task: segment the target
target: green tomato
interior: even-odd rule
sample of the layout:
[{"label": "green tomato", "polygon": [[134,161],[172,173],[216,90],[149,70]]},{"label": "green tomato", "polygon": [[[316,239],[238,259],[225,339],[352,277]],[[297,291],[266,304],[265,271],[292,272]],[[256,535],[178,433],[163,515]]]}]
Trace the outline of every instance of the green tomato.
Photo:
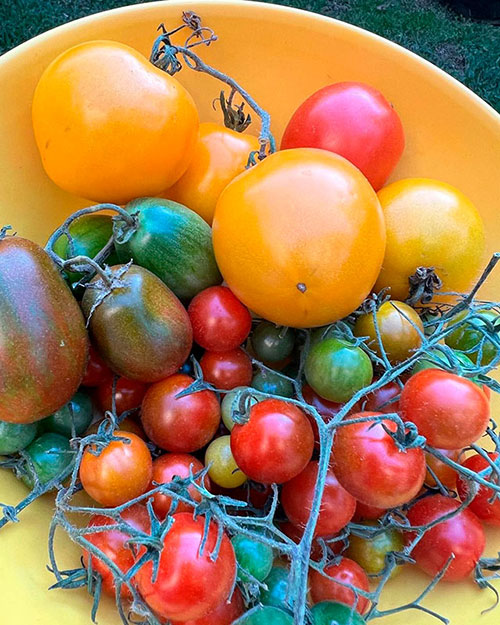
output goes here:
[{"label": "green tomato", "polygon": [[272,606],[280,608],[287,604],[287,598],[289,579],[289,569],[278,566],[273,566],[270,573],[266,578],[264,583],[266,584],[267,590],[261,588],[260,593],[260,602],[264,605]]},{"label": "green tomato", "polygon": [[330,601],[323,601],[313,606],[311,610],[311,619],[312,625],[330,625],[334,623],[337,625],[366,625],[366,621],[362,618],[356,610],[350,606],[341,603]]},{"label": "green tomato", "polygon": [[262,392],[279,396],[284,397],[292,398],[294,394],[294,388],[292,382],[282,377],[278,373],[262,370],[264,371],[259,371],[253,376],[251,384],[252,387]]},{"label": "green tomato", "polygon": [[293,625],[293,619],[291,615],[275,607],[267,606],[257,606],[257,607],[249,611],[236,621],[240,625]]},{"label": "green tomato", "polygon": [[[485,327],[485,323],[480,319],[472,319],[468,322],[462,323],[463,319],[467,316],[468,311],[465,311],[457,315],[449,322],[448,327],[458,326],[455,330],[446,336],[445,341],[448,346],[454,349],[467,353],[466,355],[475,363],[477,363],[478,355],[478,351],[470,351],[478,348],[484,336],[479,328]],[[483,343],[482,348],[481,366],[486,366],[494,359],[497,354],[497,348],[492,342],[486,339]],[[497,332],[500,331],[500,315],[492,310],[477,311],[487,320],[495,326]]]},{"label": "green tomato", "polygon": [[28,474],[22,477],[24,482],[28,487],[33,488],[35,482],[34,473],[38,476],[39,481],[44,484],[56,477],[71,463],[74,457],[74,452],[71,451],[69,442],[67,438],[59,434],[53,433],[46,433],[37,438],[27,447],[25,451],[31,459],[33,466],[27,465]]},{"label": "green tomato", "polygon": [[[235,423],[232,417],[233,407],[233,403],[236,397],[238,391],[245,389],[246,387],[241,386],[233,389],[224,395],[221,405],[221,410],[222,420],[226,428],[231,432],[235,424]],[[258,402],[255,398],[250,398],[248,406],[250,407]],[[238,408],[235,404],[234,409]]]},{"label": "green tomato", "polygon": [[334,338],[328,338],[315,343],[311,348],[306,358],[305,365],[305,376],[310,386],[323,398],[342,404],[352,398],[355,393],[371,383],[373,376],[373,368],[369,357],[361,348],[357,347],[346,341]]},{"label": "green tomato", "polygon": [[256,355],[261,361],[268,362],[279,362],[290,356],[294,348],[295,342],[295,331],[290,328],[277,326],[269,322],[264,321],[257,326],[251,336],[251,344]]},{"label": "green tomato", "polygon": [[231,539],[238,565],[238,579],[243,582],[247,583],[253,581],[251,576],[259,581],[265,580],[269,574],[271,570],[273,562],[273,552],[271,547],[256,540],[253,540],[243,535],[236,535]]},{"label": "green tomato", "polygon": [[21,450],[28,446],[34,439],[38,430],[38,423],[20,424],[0,421],[0,455],[12,454]]},{"label": "green tomato", "polygon": [[53,414],[42,421],[41,425],[45,431],[57,433],[69,438],[76,436],[81,436],[88,428],[92,420],[93,413],[91,400],[89,395],[79,390],[69,402]]},{"label": "green tomato", "polygon": [[[349,541],[349,546],[346,555],[356,562],[370,575],[377,575],[381,573],[385,566],[385,556],[390,552],[402,551],[404,544],[402,534],[393,528],[390,528],[372,538],[365,538],[351,534]],[[393,577],[399,573],[402,567],[394,567],[391,577]],[[364,522],[365,525],[377,526],[377,522]]]}]

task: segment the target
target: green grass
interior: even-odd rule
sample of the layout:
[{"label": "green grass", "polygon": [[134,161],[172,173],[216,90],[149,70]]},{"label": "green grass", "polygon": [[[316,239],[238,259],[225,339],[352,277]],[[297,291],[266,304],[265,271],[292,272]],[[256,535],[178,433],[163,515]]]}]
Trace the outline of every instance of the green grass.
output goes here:
[{"label": "green grass", "polygon": [[[478,23],[459,17],[436,0],[277,0],[281,3],[320,13],[352,23],[379,34],[408,48],[439,66],[465,84],[500,111],[500,27],[485,23]],[[138,4],[133,0],[0,0],[0,53],[46,30],[63,23],[95,12],[128,4]]]}]

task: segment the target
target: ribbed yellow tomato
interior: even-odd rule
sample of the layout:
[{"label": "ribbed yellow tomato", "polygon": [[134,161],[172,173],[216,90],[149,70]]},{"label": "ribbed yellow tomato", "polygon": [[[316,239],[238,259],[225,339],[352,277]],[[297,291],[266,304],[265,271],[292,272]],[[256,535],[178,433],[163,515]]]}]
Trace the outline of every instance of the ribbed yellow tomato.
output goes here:
[{"label": "ribbed yellow tomato", "polygon": [[218,200],[213,225],[214,250],[219,267],[232,292],[255,313],[278,324],[297,327],[312,327],[335,321],[347,315],[357,308],[369,293],[380,270],[385,248],[385,227],[382,212],[375,192],[361,172],[341,156],[309,147],[276,152],[254,167],[241,174],[226,187]]}]

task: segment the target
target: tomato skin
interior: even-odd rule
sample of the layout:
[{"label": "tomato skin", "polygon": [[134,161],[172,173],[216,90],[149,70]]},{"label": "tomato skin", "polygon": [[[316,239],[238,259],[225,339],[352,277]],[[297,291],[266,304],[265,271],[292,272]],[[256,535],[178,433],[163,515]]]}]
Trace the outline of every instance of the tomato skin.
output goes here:
[{"label": "tomato skin", "polygon": [[191,385],[195,380],[189,376],[180,374],[175,374],[149,387],[142,404],[141,418],[144,429],[149,438],[158,446],[170,452],[183,453],[190,453],[206,445],[213,437],[220,423],[220,407],[215,394],[211,391],[205,390],[179,398],[175,396]]},{"label": "tomato skin", "polygon": [[[112,290],[93,311],[90,319],[89,326],[94,342],[102,357],[113,370],[124,377],[146,383],[158,381],[177,371],[187,358],[192,347],[192,331],[187,312],[176,297],[160,279],[146,269],[133,265],[120,277],[121,286]],[[87,318],[88,318],[99,296],[98,289],[87,287],[82,302],[82,307]],[[91,286],[100,280],[97,276],[91,282]],[[113,267],[114,272],[123,267],[119,265]]]},{"label": "tomato skin", "polygon": [[364,410],[388,414],[398,412],[399,408],[399,401],[393,401],[401,394],[401,388],[397,382],[392,381],[366,395],[359,403],[364,404]]},{"label": "tomato skin", "polygon": [[281,377],[276,373],[266,370],[261,370],[256,372],[252,379],[251,384],[252,387],[262,392],[279,396],[291,398],[294,396],[294,387],[292,382],[286,379]]},{"label": "tomato skin", "polygon": [[[356,501],[339,483],[332,469],[329,469],[327,475],[318,518],[314,532],[314,536],[320,537],[331,536],[337,533],[350,522],[355,511]],[[318,472],[318,461],[311,461],[299,475],[284,484],[281,495],[281,502],[288,518],[296,525],[304,527],[309,519]]]},{"label": "tomato skin", "polygon": [[[335,435],[332,452],[333,468],[339,481],[347,491],[363,503],[377,507],[390,508],[398,506],[411,500],[419,491],[423,484],[426,470],[424,452],[418,447],[401,452],[392,438],[382,426],[382,422],[390,431],[396,431],[397,427],[394,422],[387,420],[380,421],[370,420],[339,427]],[[379,416],[383,413],[369,412],[360,412],[348,418],[373,417]]]},{"label": "tomato skin", "polygon": [[316,570],[312,569],[309,576],[311,599],[314,604],[324,601],[336,601],[351,606],[355,606],[357,611],[362,614],[367,610],[369,603],[368,599],[360,595],[356,596],[354,591],[335,582],[334,580],[338,580],[342,582],[351,584],[355,587],[367,592],[370,592],[368,578],[364,570],[355,562],[344,556],[338,564],[332,564],[325,567],[324,571],[331,579],[327,578]]},{"label": "tomato skin", "polygon": [[[165,536],[159,562],[157,581],[152,582],[152,562],[146,563],[139,571],[136,577],[140,592],[147,604],[163,618],[183,621],[200,618],[212,612],[229,597],[236,575],[236,561],[233,548],[227,535],[223,534],[217,559],[213,561],[210,557],[217,543],[217,525],[212,521],[209,526],[207,540],[201,557],[199,551],[204,532],[205,519],[201,517],[194,519],[191,513],[179,513],[173,515],[173,526]],[[217,584],[210,583],[217,579]]]},{"label": "tomato skin", "polygon": [[290,572],[289,569],[282,566],[273,566],[265,581],[267,588],[260,588],[259,600],[264,605],[273,606],[279,608],[284,606],[288,607],[287,602],[289,579]]},{"label": "tomato skin", "polygon": [[[431,576],[435,576],[443,567],[451,554],[455,556],[442,579],[446,581],[459,581],[469,576],[483,552],[485,545],[485,538],[483,529],[477,517],[468,509],[464,509],[457,515],[436,525],[425,533],[423,537],[413,549],[410,555],[414,558],[418,567]],[[440,518],[459,507],[459,502],[441,495],[434,495],[419,501],[411,507],[407,515],[408,520],[412,526],[423,525]],[[414,538],[414,533],[408,531],[405,538],[408,545]]]},{"label": "tomato skin", "polygon": [[40,422],[40,426],[43,430],[58,433],[70,439],[74,436],[82,436],[91,423],[93,416],[92,402],[90,396],[79,390],[67,404],[51,415]]},{"label": "tomato skin", "polygon": [[352,608],[342,603],[329,601],[324,601],[317,604],[311,609],[312,625],[329,625],[334,622],[338,625],[366,625],[366,621],[355,611],[352,611]]},{"label": "tomato skin", "polygon": [[[399,552],[403,550],[404,546],[404,542],[402,534],[394,528],[389,528],[371,538],[363,538],[357,535],[351,534],[347,555],[354,561],[361,566],[364,571],[370,575],[380,575],[386,566],[386,555],[391,552]],[[391,571],[390,579],[394,577],[400,573],[402,567],[398,566]],[[367,521],[364,525],[377,527],[378,523],[375,521]]]},{"label": "tomato skin", "polygon": [[471,381],[451,373],[436,369],[426,369],[412,376],[403,389],[400,400],[400,409],[404,420],[413,422],[431,446],[446,449],[456,449],[465,447],[476,441],[485,431],[489,423],[490,411],[489,401],[483,391]]},{"label": "tomato skin", "polygon": [[[478,352],[468,352],[478,347],[484,335],[481,332],[479,328],[485,327],[485,322],[478,318],[473,319],[468,322],[459,324],[468,315],[468,311],[464,311],[453,318],[448,325],[448,327],[458,326],[454,331],[446,335],[445,340],[447,345],[452,348],[463,352],[467,352],[467,356],[475,363],[477,363],[478,357]],[[485,366],[489,364],[497,354],[497,348],[490,340],[484,340],[482,351],[481,365]],[[500,315],[494,311],[490,310],[480,310],[478,313],[496,327],[500,324]]]},{"label": "tomato skin", "polygon": [[262,582],[266,579],[272,569],[273,559],[273,551],[270,546],[241,534],[237,534],[231,540],[239,568],[238,573],[238,579],[244,583],[248,583],[252,581],[252,577]]},{"label": "tomato skin", "polygon": [[35,473],[40,483],[44,484],[55,478],[71,463],[74,458],[75,453],[71,450],[68,439],[60,434],[50,432],[41,435],[28,445],[24,451],[30,458],[31,464],[26,465],[27,474],[22,477],[23,482],[31,489],[35,486]]},{"label": "tomato skin", "polygon": [[214,251],[221,272],[229,287],[239,300],[258,315],[277,324],[294,327],[312,327],[331,323],[349,314],[359,306],[371,290],[380,269],[385,245],[385,226],[377,199],[370,185],[360,172],[343,158],[322,150],[304,148],[276,152],[240,175],[225,188],[218,201],[213,224]]},{"label": "tomato skin", "polygon": [[225,601],[219,605],[219,607],[205,616],[197,619],[193,619],[186,621],[171,621],[171,625],[231,625],[236,619],[242,615],[245,609],[243,599],[240,590],[235,586],[231,599],[229,603]]},{"label": "tomato skin", "polygon": [[[429,470],[430,467],[441,483],[449,489],[454,490],[457,478],[457,472],[451,467],[431,454],[427,452],[425,453],[427,468],[425,483],[430,486],[437,486],[435,479]],[[461,450],[456,450],[436,449],[450,459],[458,463]]]},{"label": "tomato skin", "polygon": [[200,365],[202,369],[204,378],[209,383],[214,385],[216,389],[231,390],[240,386],[249,386],[251,382],[253,373],[251,360],[241,348],[223,352],[214,352],[206,351],[200,360]]},{"label": "tomato skin", "polygon": [[397,164],[403,152],[405,145],[404,133],[400,118],[393,107],[379,91],[370,85],[358,82],[342,82],[329,85],[317,91],[304,101],[295,112],[286,127],[281,144],[281,149],[304,147],[317,148],[331,151],[344,157],[356,166],[367,178],[376,191],[381,188]]},{"label": "tomato skin", "polygon": [[[491,489],[482,485],[480,485],[478,492],[467,508],[472,512],[482,521],[491,525],[500,526],[500,501],[496,497],[492,503],[490,500],[495,492]],[[478,454],[474,454],[462,462],[463,466],[475,472],[479,472],[490,466],[487,460]],[[463,476],[458,474],[456,483],[458,493],[463,502],[467,498],[468,492],[468,485],[466,480]],[[493,462],[498,459],[498,453],[489,452],[488,455]],[[491,481],[492,472],[487,481]]]},{"label": "tomato skin", "polygon": [[214,213],[218,198],[228,183],[245,170],[250,153],[259,149],[260,145],[257,137],[234,131],[219,124],[207,122],[200,124],[198,140],[194,148],[192,157],[186,171],[176,183],[165,191],[163,195],[190,208],[201,216],[208,224],[212,223]]},{"label": "tomato skin", "polygon": [[[130,538],[127,533],[115,529],[84,535],[84,538],[107,555],[120,570],[125,573],[133,566],[136,560],[132,547],[125,544]],[[92,562],[92,569],[102,576],[102,590],[110,596],[115,597],[115,585],[112,571],[102,560],[89,554],[88,550],[82,548],[84,567],[89,568],[89,558]],[[120,517],[135,529],[150,534],[150,518],[145,506],[138,504],[134,504],[121,513]],[[89,528],[114,525],[115,521],[109,517],[103,515],[95,514],[91,518],[87,526]],[[120,593],[123,598],[131,598],[131,591],[123,584]]]},{"label": "tomato skin", "polygon": [[[302,388],[302,394],[305,401],[309,404],[316,408],[322,417],[325,423],[327,423],[332,420],[339,411],[343,408],[344,404],[331,401],[324,399],[313,390],[308,384],[304,384]],[[319,433],[318,427],[314,417],[308,413],[306,414],[312,426],[315,443],[315,448],[318,452],[320,448]]]},{"label": "tomato skin", "polygon": [[112,441],[97,457],[92,453],[90,447],[87,447],[83,455],[79,473],[81,482],[84,489],[93,499],[105,507],[118,506],[144,493],[150,485],[152,476],[152,460],[150,452],[145,442],[133,433],[117,430],[114,435],[125,439],[129,442],[121,441]]},{"label": "tomato skin", "polygon": [[258,403],[250,408],[249,421],[243,425],[236,424],[231,433],[231,448],[235,461],[244,473],[251,479],[266,484],[286,482],[300,473],[311,459],[314,445],[314,438],[311,426],[306,416],[299,408],[282,400],[270,399]]},{"label": "tomato skin", "polygon": [[32,113],[34,134],[45,171],[57,185],[77,196],[99,201],[123,204],[136,197],[157,195],[177,180],[187,168],[196,141],[199,119],[193,99],[177,80],[155,67],[135,49],[114,41],[88,41],[64,51],[45,69],[36,88],[33,100]]},{"label": "tomato skin", "polygon": [[247,477],[239,468],[234,459],[231,450],[230,435],[225,435],[214,439],[208,447],[205,453],[205,463],[209,468],[209,475],[213,482],[225,489],[237,488],[246,482]]},{"label": "tomato skin", "polygon": [[248,310],[232,293],[226,286],[215,286],[204,290],[196,295],[189,305],[188,312],[193,330],[193,338],[196,343],[205,349],[214,352],[223,352],[236,349],[245,341],[251,331],[252,319]]},{"label": "tomato skin", "polygon": [[35,438],[38,432],[38,423],[23,424],[11,423],[3,421],[0,421],[0,455],[5,455],[15,453],[27,447]]},{"label": "tomato skin", "polygon": [[274,363],[279,362],[289,357],[293,350],[295,343],[295,333],[292,328],[286,328],[280,327],[268,322],[263,321],[258,324],[252,334],[251,339],[252,347],[258,359],[264,362]]},{"label": "tomato skin", "polygon": [[[139,408],[148,388],[147,384],[121,377],[117,381],[115,391],[115,403],[117,416],[121,415],[123,412]],[[96,396],[97,404],[101,412],[112,411],[113,382],[113,378],[111,378],[99,386],[96,391]]]},{"label": "tomato skin", "polygon": [[355,522],[358,522],[364,520],[375,520],[380,518],[386,511],[386,509],[380,508],[373,506],[366,505],[361,502],[357,501],[356,506],[356,510],[352,520]]},{"label": "tomato skin", "polygon": [[49,256],[36,244],[20,237],[6,237],[0,240],[0,397],[0,420],[15,423],[31,423],[49,415],[67,403],[78,389],[85,370],[88,354],[88,341],[84,319],[78,304]]},{"label": "tomato skin", "polygon": [[81,383],[82,386],[91,387],[97,387],[113,379],[113,374],[94,347],[90,344],[89,349],[89,356],[85,373]]}]

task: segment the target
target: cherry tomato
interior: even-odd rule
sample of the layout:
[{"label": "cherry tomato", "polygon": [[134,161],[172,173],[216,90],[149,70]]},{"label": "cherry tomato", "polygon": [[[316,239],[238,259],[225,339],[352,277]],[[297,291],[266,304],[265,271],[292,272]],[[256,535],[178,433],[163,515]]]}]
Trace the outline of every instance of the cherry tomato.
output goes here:
[{"label": "cherry tomato", "polygon": [[223,532],[216,560],[211,558],[217,543],[218,533],[217,525],[213,521],[209,522],[204,549],[200,555],[200,548],[205,532],[205,520],[202,516],[194,519],[191,513],[177,513],[172,516],[173,524],[163,540],[163,548],[160,555],[156,581],[152,581],[153,565],[150,560],[139,571],[136,577],[139,589],[146,603],[160,616],[167,619],[185,621],[202,617],[212,612],[228,599],[236,576],[236,561],[233,548],[227,535]]},{"label": "cherry tomato", "polygon": [[67,438],[59,434],[50,432],[43,434],[37,438],[25,448],[24,452],[29,458],[31,462],[26,464],[26,474],[22,476],[22,480],[29,488],[33,488],[36,482],[35,475],[42,485],[57,477],[63,470],[67,468],[74,459],[75,454],[71,449]]},{"label": "cherry tomato", "polygon": [[261,317],[277,324],[295,327],[312,327],[331,323],[346,316],[358,307],[370,292],[380,270],[385,244],[385,227],[379,204],[369,183],[359,171],[343,158],[325,151],[304,148],[277,152],[241,174],[226,187],[219,198],[213,223],[213,236],[216,259],[222,274],[232,292],[251,310]]},{"label": "cherry tomato", "polygon": [[92,402],[90,396],[84,392],[78,391],[69,402],[62,407],[53,414],[40,422],[40,426],[44,431],[55,432],[69,438],[76,436],[81,436],[86,431],[92,420],[93,416],[93,411]]},{"label": "cherry tomato", "polygon": [[202,291],[196,295],[189,305],[188,312],[193,329],[193,338],[196,343],[207,350],[215,352],[226,352],[235,349],[245,341],[251,331],[252,319],[248,310],[233,294],[226,286],[213,286]]},{"label": "cherry tomato", "polygon": [[364,520],[375,520],[380,518],[386,511],[386,509],[376,507],[367,505],[357,500],[356,506],[356,510],[352,520],[355,522],[358,522]]},{"label": "cherry tomato", "polygon": [[[356,507],[356,501],[339,483],[333,471],[329,469],[327,474],[325,486],[321,501],[320,511],[314,533],[317,537],[330,536],[337,533],[350,522]],[[286,483],[283,487],[281,495],[281,502],[285,512],[290,521],[296,525],[305,527],[310,515],[318,473],[318,462],[312,460],[301,473]]]},{"label": "cherry tomato", "polygon": [[230,602],[225,601],[219,605],[219,607],[205,616],[197,619],[193,619],[186,621],[171,621],[171,625],[232,625],[243,613],[245,609],[243,599],[240,590],[235,586]]},{"label": "cherry tomato", "polygon": [[81,482],[84,489],[94,500],[106,507],[117,506],[143,494],[149,487],[152,476],[152,460],[150,452],[145,442],[133,433],[117,430],[114,435],[126,440],[112,441],[104,448],[98,456],[93,454],[94,449],[87,447],[83,455],[79,472]]},{"label": "cherry tomato", "polygon": [[206,390],[194,393],[179,398],[175,397],[192,384],[195,380],[187,375],[175,374],[151,386],[147,392],[142,405],[141,418],[144,429],[149,438],[157,445],[163,449],[173,452],[189,453],[201,448],[211,440],[216,432],[220,422],[220,406],[216,396],[212,391]]},{"label": "cherry tomato", "polygon": [[[237,392],[246,387],[236,387],[227,393],[226,393],[221,403],[221,410],[222,420],[225,426],[230,433],[235,425],[235,423],[232,417],[233,409],[236,410],[239,406],[233,404],[236,398]],[[257,403],[257,399],[251,398],[249,400],[249,406]]]},{"label": "cherry tomato", "polygon": [[244,583],[249,583],[255,580],[264,581],[271,571],[273,562],[273,551],[270,546],[246,536],[239,534],[231,539],[238,565],[238,579]]},{"label": "cherry tomato", "polygon": [[87,387],[95,387],[100,386],[107,382],[113,378],[113,374],[94,347],[90,344],[89,353],[89,358],[87,364],[87,368],[81,384]]},{"label": "cherry tomato", "polygon": [[231,440],[229,435],[225,435],[217,438],[212,441],[205,452],[205,463],[209,468],[209,475],[213,482],[224,488],[231,489],[242,485],[247,480],[247,476],[240,470],[234,459],[231,449]]},{"label": "cherry tomato", "polygon": [[[116,413],[118,416],[126,412],[140,407],[149,385],[140,382],[121,377],[116,382],[115,397]],[[105,383],[98,386],[96,393],[97,404],[101,412],[112,411],[113,382],[113,378],[109,378]]]},{"label": "cherry tomato", "polygon": [[[128,533],[115,529],[83,535],[85,539],[104,553],[124,574],[134,565],[136,558],[133,549],[127,542],[130,537]],[[93,570],[102,577],[102,589],[106,594],[115,597],[115,584],[112,570],[99,558],[89,554],[88,549],[82,548],[84,565],[88,569],[90,558]],[[120,515],[121,519],[133,528],[146,533],[150,534],[150,519],[145,505],[135,504],[123,510]],[[106,516],[97,514],[92,516],[86,528],[116,525],[116,521]],[[120,593],[122,597],[131,598],[131,593],[126,585],[122,585]]]},{"label": "cherry tomato", "polygon": [[[476,515],[481,521],[493,525],[500,526],[500,502],[498,497],[491,501],[495,492],[486,486],[480,485],[478,492],[467,508]],[[462,464],[465,467],[475,472],[482,471],[490,466],[487,460],[478,454],[474,454],[466,459]],[[466,500],[468,493],[468,483],[465,477],[459,474],[456,482],[458,494],[462,500]],[[499,454],[491,452],[487,454],[491,460],[497,461]],[[494,473],[486,478],[490,482]]]},{"label": "cherry tomato", "polygon": [[[332,453],[334,471],[340,483],[357,499],[365,504],[381,508],[390,508],[398,506],[411,500],[419,491],[423,484],[425,475],[425,459],[423,450],[419,448],[408,449],[403,453],[383,426],[394,433],[397,428],[396,424],[388,420],[379,421],[371,420],[339,427],[335,435]],[[361,412],[349,418],[376,417],[382,414],[374,412]]]},{"label": "cherry tomato", "polygon": [[[349,546],[347,550],[347,555],[358,564],[359,564],[366,573],[370,575],[379,575],[384,569],[386,565],[386,556],[392,552],[401,552],[404,547],[403,535],[394,528],[389,528],[371,537],[373,538],[364,538],[351,533],[349,540]],[[390,577],[394,577],[401,571],[401,567],[397,566],[392,571]],[[378,524],[374,521],[369,521],[364,523],[364,525],[376,527]]]},{"label": "cherry tomato", "polygon": [[[391,364],[396,364],[407,359],[421,346],[424,333],[423,324],[417,312],[405,303],[393,300],[389,300],[381,305],[375,315],[381,342],[386,355]],[[359,337],[368,337],[367,346],[374,350],[378,356],[382,357],[382,351],[377,337],[374,316],[371,312],[359,316],[354,327],[354,334]]]},{"label": "cherry tomato", "polygon": [[20,424],[0,421],[0,455],[12,454],[22,450],[30,444],[35,438],[38,432],[38,423]]},{"label": "cherry tomato", "polygon": [[318,148],[331,151],[342,156],[359,168],[376,190],[381,188],[397,164],[403,152],[405,144],[404,131],[399,117],[391,103],[375,87],[359,82],[338,82],[322,88],[305,100],[294,113],[285,130],[281,144],[281,149],[304,147]]},{"label": "cherry tomato", "polygon": [[289,357],[294,349],[295,341],[295,331],[291,328],[281,327],[271,323],[264,321],[257,325],[251,336],[251,344],[257,358],[264,362],[275,363],[283,360]]},{"label": "cherry tomato", "polygon": [[291,398],[294,396],[294,387],[292,382],[282,377],[277,373],[266,370],[259,370],[254,375],[251,382],[252,387],[262,392],[279,396]]},{"label": "cherry tomato", "polygon": [[[434,476],[436,476],[442,485],[454,491],[457,477],[457,472],[451,467],[431,454],[427,452],[425,453],[427,470],[425,481],[426,484],[432,487],[437,486],[436,481]],[[458,462],[459,456],[462,450],[456,450],[436,449],[442,454],[453,461]]]},{"label": "cherry tomato", "polygon": [[[483,529],[477,517],[469,509],[465,509],[451,518],[436,525],[426,532],[410,554],[415,560],[417,566],[428,574],[434,576],[441,571],[450,556],[454,553],[454,558],[444,575],[442,579],[449,581],[459,581],[469,576],[482,554],[485,546],[485,538]],[[439,495],[434,495],[419,501],[411,507],[407,515],[408,520],[412,526],[424,525],[436,520],[459,508],[459,502],[450,498]],[[406,532],[406,543],[410,544],[415,536],[413,532]]]},{"label": "cherry tomato", "polygon": [[354,561],[345,557],[337,564],[331,564],[325,567],[323,571],[328,577],[313,569],[311,571],[309,576],[311,599],[314,604],[324,601],[336,601],[350,606],[354,606],[361,615],[367,610],[369,604],[369,600],[361,595],[356,596],[355,592],[351,589],[341,585],[336,580],[350,584],[356,588],[368,592],[370,591],[368,578],[364,570]]},{"label": "cherry tomato", "polygon": [[157,195],[180,178],[186,169],[194,149],[199,123],[197,111],[192,97],[177,80],[154,66],[135,49],[114,41],[90,41],[72,47],[61,54],[45,69],[35,90],[32,112],[34,133],[45,171],[56,184],[74,195],[94,200],[122,204],[136,197]]},{"label": "cherry tomato", "polygon": [[479,213],[470,200],[457,189],[445,183],[429,179],[418,178],[402,180],[392,183],[380,191],[378,195],[385,217],[387,232],[387,245],[381,271],[374,288],[376,292],[390,286],[392,298],[403,301],[409,296],[409,279],[419,266],[434,267],[443,284],[442,292],[466,292],[477,277],[482,267],[485,246],[483,222]]},{"label": "cherry tomato", "polygon": [[[203,470],[204,466],[197,458],[188,454],[172,453],[160,456],[153,461],[152,477],[152,481],[158,484],[166,484],[171,483],[176,476],[180,478],[187,478]],[[156,493],[153,498],[153,508],[158,517],[162,520],[168,514],[172,504],[172,498],[166,494]],[[193,512],[193,507],[179,501],[175,509],[175,513],[184,512]],[[202,500],[201,494],[192,484],[188,489],[189,494],[192,499],[199,502]],[[210,489],[210,479],[206,477],[197,479],[198,484],[203,484],[205,488]]]},{"label": "cherry tomato", "polygon": [[273,566],[269,574],[265,580],[265,587],[261,587],[259,597],[260,601],[263,605],[272,606],[279,608],[285,606],[289,608],[290,598],[288,591],[290,570],[282,566]]},{"label": "cherry tomato", "polygon": [[400,397],[401,389],[397,382],[392,381],[368,394],[362,399],[360,403],[365,402],[364,406],[364,410],[378,412],[386,414],[398,412],[399,408],[399,402],[395,399]]},{"label": "cherry tomato", "polygon": [[366,625],[366,621],[351,607],[342,603],[328,601],[324,601],[313,606],[311,610],[312,625],[330,625],[335,622],[338,625]]},{"label": "cherry tomato", "polygon": [[[323,398],[314,391],[308,384],[304,384],[302,388],[302,393],[304,400],[315,408],[323,418],[324,422],[327,423],[337,415],[339,411],[343,408],[344,404],[330,401]],[[319,433],[317,423],[313,416],[306,412],[306,414],[312,426],[315,440],[315,448],[319,451]]]},{"label": "cherry tomato", "polygon": [[482,342],[482,350],[481,365],[486,366],[497,356],[498,350],[496,346],[489,340],[484,338],[481,328],[485,329],[487,321],[497,330],[500,326],[500,315],[496,312],[492,310],[481,310],[477,312],[482,316],[465,321],[465,319],[468,315],[468,311],[461,312],[453,318],[448,325],[448,327],[458,326],[454,331],[446,335],[445,340],[447,345],[455,349],[466,353],[469,358],[476,364],[479,356],[478,349]]},{"label": "cherry tomato", "polygon": [[297,407],[282,400],[268,399],[253,406],[250,410],[249,421],[243,425],[235,425],[231,433],[231,449],[237,465],[250,479],[267,484],[286,482],[300,473],[311,459],[314,445],[314,438],[311,426],[305,414]]},{"label": "cherry tomato", "polygon": [[239,386],[249,386],[251,382],[253,373],[251,360],[240,347],[231,351],[221,352],[214,352],[206,351],[200,360],[200,364],[203,372],[204,379],[219,389],[227,390],[231,390]]},{"label": "cherry tomato", "polygon": [[477,440],[485,431],[489,423],[490,411],[489,401],[483,391],[471,381],[451,373],[436,369],[426,369],[412,376],[405,385],[400,398],[400,409],[404,420],[413,422],[431,446],[446,449],[458,449],[469,445]]},{"label": "cherry tomato", "polygon": [[293,619],[290,614],[274,606],[257,606],[245,614],[239,621],[238,625],[293,625]]}]

